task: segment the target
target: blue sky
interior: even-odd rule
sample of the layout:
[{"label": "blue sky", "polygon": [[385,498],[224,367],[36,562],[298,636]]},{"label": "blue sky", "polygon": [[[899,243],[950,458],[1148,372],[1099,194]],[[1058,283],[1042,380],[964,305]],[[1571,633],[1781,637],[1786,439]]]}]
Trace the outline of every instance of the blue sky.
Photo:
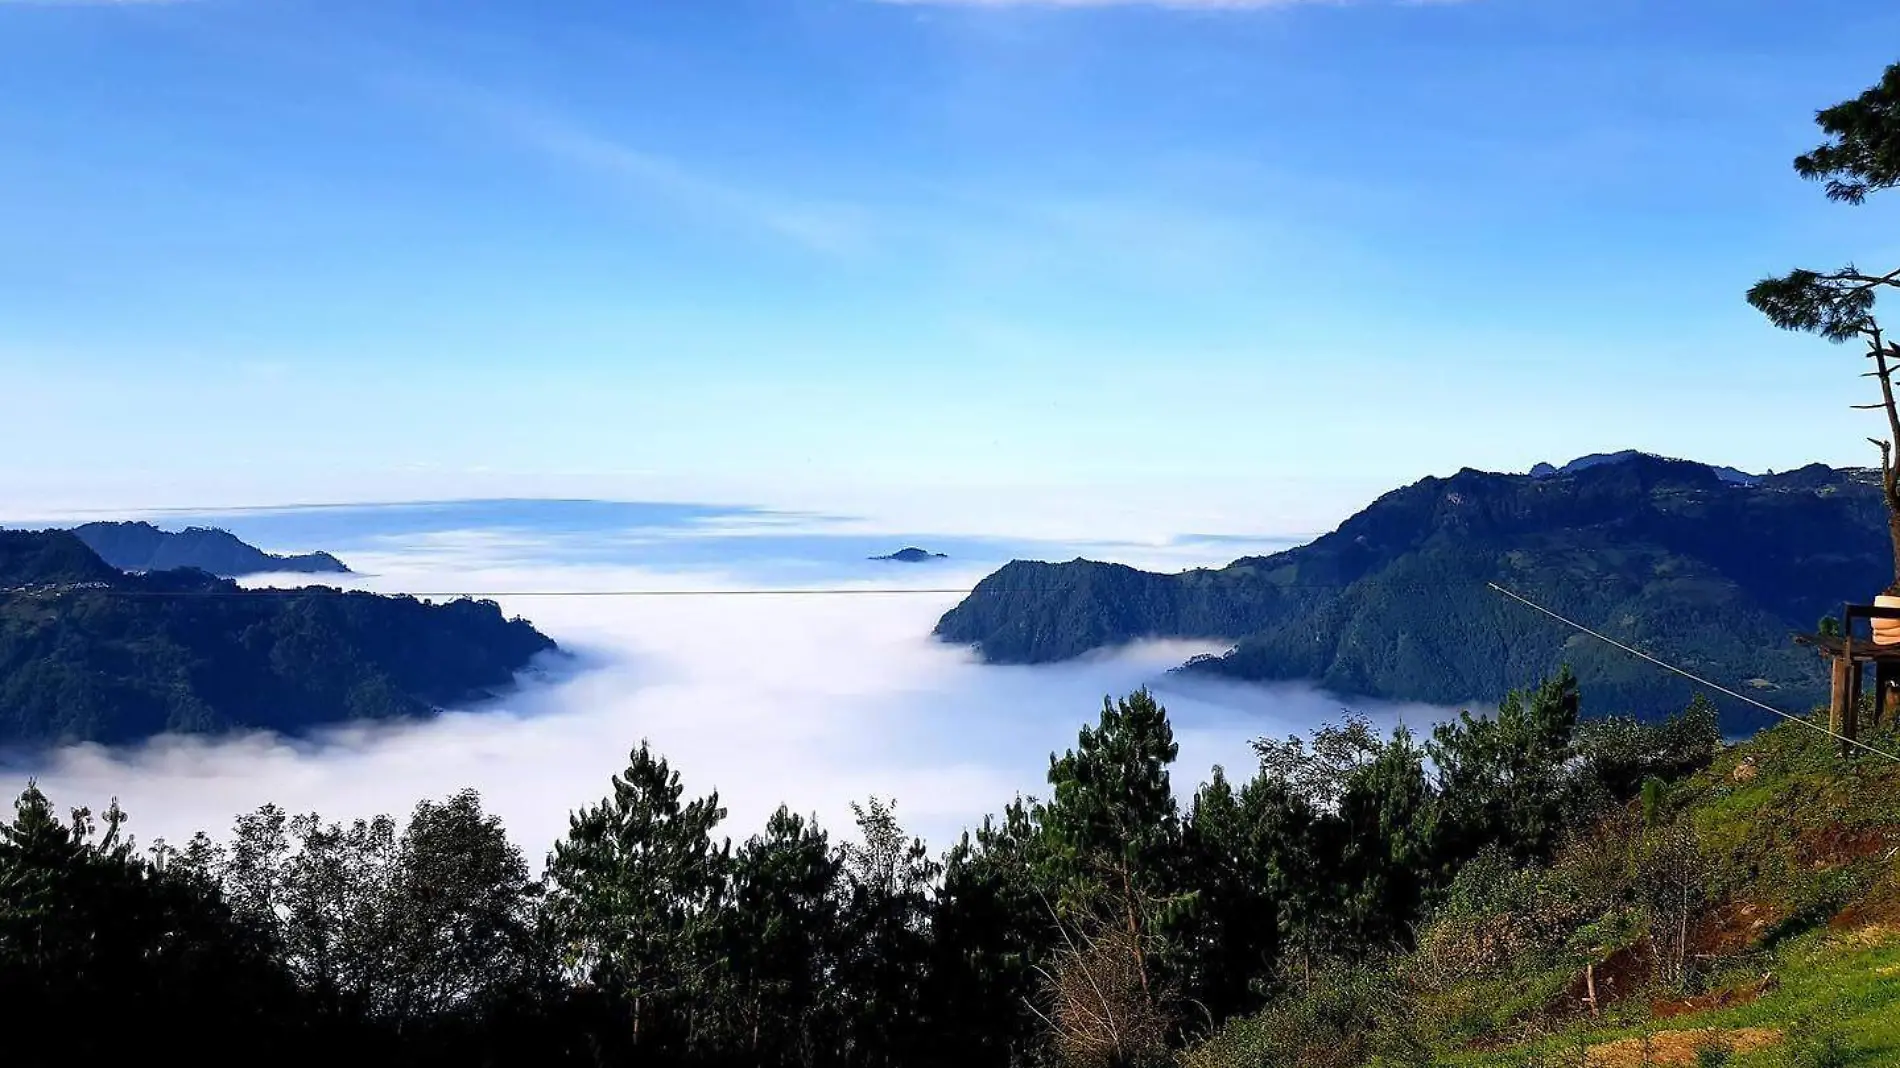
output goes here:
[{"label": "blue sky", "polygon": [[911,526],[1015,531],[1030,513],[1115,516],[1173,530],[1305,529],[1336,518],[1382,488],[1467,465],[1509,469],[1627,445],[1758,468],[1867,460],[1851,352],[1772,332],[1739,299],[1756,276],[1793,266],[1900,262],[1900,209],[1828,205],[1788,164],[1815,141],[1811,112],[1860,91],[1900,54],[1900,7],[1733,0],[1477,0],[1460,3],[892,3],[875,0],[490,0],[456,3],[409,0],[0,1],[0,449],[0,511],[543,494],[724,500],[892,513]]}]

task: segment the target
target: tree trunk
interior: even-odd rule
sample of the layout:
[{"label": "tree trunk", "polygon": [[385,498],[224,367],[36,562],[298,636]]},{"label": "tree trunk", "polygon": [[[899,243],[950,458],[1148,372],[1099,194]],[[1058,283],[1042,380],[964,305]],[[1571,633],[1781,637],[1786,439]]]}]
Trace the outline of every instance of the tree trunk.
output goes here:
[{"label": "tree trunk", "polygon": [[1900,586],[1900,504],[1896,504],[1890,497],[1888,507],[1890,540],[1892,544],[1894,572],[1896,586]]},{"label": "tree trunk", "polygon": [[1891,450],[1900,446],[1900,407],[1896,407],[1896,398],[1891,376],[1897,369],[1893,362],[1900,359],[1900,345],[1889,345],[1877,326],[1869,331],[1870,357],[1875,361],[1875,376],[1881,391],[1883,410],[1888,423],[1889,437],[1885,443],[1878,442],[1882,455],[1883,493],[1889,514],[1890,539],[1893,551],[1895,588],[1900,588],[1900,469],[1893,461]]},{"label": "tree trunk", "polygon": [[1124,895],[1125,921],[1130,938],[1143,996],[1151,996],[1142,931],[1137,916],[1137,904],[1130,874],[1125,859],[1120,869]]}]

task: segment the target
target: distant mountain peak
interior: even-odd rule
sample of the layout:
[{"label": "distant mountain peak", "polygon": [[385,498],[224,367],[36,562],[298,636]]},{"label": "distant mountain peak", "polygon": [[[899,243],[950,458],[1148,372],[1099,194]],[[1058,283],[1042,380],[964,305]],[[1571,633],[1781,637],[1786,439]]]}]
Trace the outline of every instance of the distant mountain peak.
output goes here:
[{"label": "distant mountain peak", "polygon": [[919,563],[948,558],[942,553],[934,553],[918,547],[910,546],[884,556],[876,556],[869,558],[876,561],[914,563]]},{"label": "distant mountain peak", "polygon": [[335,557],[323,552],[287,556],[263,552],[222,529],[192,526],[178,532],[167,532],[145,521],[89,523],[74,529],[73,533],[108,564],[124,571],[150,572],[190,568],[227,578],[264,573],[349,573],[349,568]]},{"label": "distant mountain peak", "polygon": [[1723,482],[1741,485],[1753,485],[1759,482],[1761,477],[1729,466],[1705,464],[1634,449],[1626,449],[1613,452],[1591,454],[1577,458],[1559,467],[1539,462],[1529,472],[1530,477],[1539,479],[1572,475],[1594,468],[1637,460],[1645,460],[1692,464],[1709,469]]}]

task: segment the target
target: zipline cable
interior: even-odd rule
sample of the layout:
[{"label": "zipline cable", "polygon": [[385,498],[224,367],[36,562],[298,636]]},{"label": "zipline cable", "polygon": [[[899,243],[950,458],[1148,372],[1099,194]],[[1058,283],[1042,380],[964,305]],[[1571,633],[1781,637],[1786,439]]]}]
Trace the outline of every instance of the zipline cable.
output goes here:
[{"label": "zipline cable", "polygon": [[[0,588],[0,596],[39,597],[88,594],[133,598],[200,598],[278,596],[289,597],[312,597],[364,594],[387,597],[488,599],[506,597],[564,598],[759,597],[882,595],[972,595],[975,588],[893,587],[808,587],[688,588],[684,589],[640,588],[589,590],[412,591],[387,591],[325,586],[287,587],[261,587],[203,590],[145,590],[83,584],[45,584],[38,586]],[[1356,583],[1272,583],[1263,585],[1263,592],[1302,590],[1343,590]],[[1372,588],[1416,591],[1464,588],[1459,583],[1369,583]],[[1009,586],[991,591],[998,594],[1042,594],[1066,592],[1069,588],[1052,586],[1024,587]]]}]

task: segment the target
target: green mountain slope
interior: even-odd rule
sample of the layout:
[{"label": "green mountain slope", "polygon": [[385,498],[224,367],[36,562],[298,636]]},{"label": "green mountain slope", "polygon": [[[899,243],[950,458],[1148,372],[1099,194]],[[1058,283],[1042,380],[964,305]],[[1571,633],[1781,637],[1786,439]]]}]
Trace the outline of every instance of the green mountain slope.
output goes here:
[{"label": "green mountain slope", "polygon": [[1235,643],[1231,653],[1190,663],[1187,671],[1245,680],[1309,680],[1349,694],[1440,703],[1498,700],[1516,681],[1573,665],[1596,711],[1650,712],[1681,706],[1694,687],[1501,598],[1485,585],[1497,582],[1584,623],[1722,681],[1751,686],[1772,703],[1799,708],[1823,693],[1819,661],[1787,640],[1848,599],[1865,600],[1888,583],[1889,554],[1878,494],[1861,474],[1815,466],[1742,484],[1704,465],[1639,455],[1538,477],[1467,471],[1394,490],[1310,545],[1213,569],[1164,576],[1086,560],[1060,564],[1014,562],[986,579],[935,628],[942,640],[973,645],[992,663],[1037,663],[1065,659],[1093,649],[1151,637],[1212,638]]},{"label": "green mountain slope", "polygon": [[129,575],[108,566],[69,532],[0,532],[0,745],[135,741],[165,732],[204,732],[253,727],[293,732],[340,721],[429,715],[442,706],[481,698],[511,684],[517,671],[555,644],[523,620],[507,620],[493,602],[461,601],[445,604],[317,588],[293,593],[243,590],[234,583],[192,570]]},{"label": "green mountain slope", "polygon": [[350,570],[334,556],[321,552],[289,556],[265,553],[224,530],[196,527],[177,532],[165,531],[145,522],[96,522],[74,528],[73,533],[112,567],[130,571],[156,571],[190,568],[229,578],[264,573],[346,573]]}]

